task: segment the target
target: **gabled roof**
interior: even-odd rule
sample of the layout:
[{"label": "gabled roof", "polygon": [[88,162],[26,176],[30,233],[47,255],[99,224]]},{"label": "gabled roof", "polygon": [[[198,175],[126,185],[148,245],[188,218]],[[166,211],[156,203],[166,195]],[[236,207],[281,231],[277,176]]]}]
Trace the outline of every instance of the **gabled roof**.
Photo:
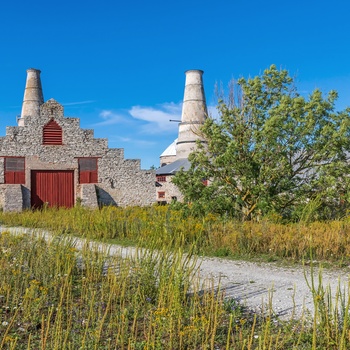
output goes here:
[{"label": "gabled roof", "polygon": [[181,158],[183,159],[179,159],[171,163],[157,169],[156,171],[156,175],[173,175],[181,169],[185,170],[183,171],[188,171],[191,165],[188,159],[186,158]]}]

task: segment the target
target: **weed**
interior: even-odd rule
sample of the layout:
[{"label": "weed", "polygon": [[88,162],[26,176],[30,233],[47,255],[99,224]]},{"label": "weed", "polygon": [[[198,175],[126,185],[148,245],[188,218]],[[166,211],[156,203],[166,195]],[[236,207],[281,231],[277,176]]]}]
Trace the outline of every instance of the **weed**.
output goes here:
[{"label": "weed", "polygon": [[[90,210],[79,206],[70,210],[45,208],[42,212],[0,213],[1,221],[6,224],[46,228],[58,234],[48,241],[41,236],[0,234],[0,349],[244,349],[346,349],[350,347],[349,307],[350,303],[348,290],[339,288],[335,293],[323,286],[321,272],[318,276],[313,269],[313,260],[326,260],[345,265],[350,251],[349,236],[350,226],[347,220],[324,223],[308,222],[285,225],[269,221],[239,223],[210,216],[206,219],[184,217],[166,207],[136,208],[119,208],[105,207],[100,210]],[[263,314],[252,313],[233,300],[226,300],[223,294],[206,281],[206,289],[200,284],[195,267],[197,253],[215,252],[227,256],[264,256],[266,260],[286,258],[297,260],[310,259],[312,271],[309,284],[315,307],[315,314],[310,318],[304,316],[300,320],[280,321],[268,310]],[[75,250],[73,234],[105,241],[114,240],[132,242],[136,245],[136,253],[131,257],[110,256],[107,247],[103,252],[87,244],[81,251]]]}]

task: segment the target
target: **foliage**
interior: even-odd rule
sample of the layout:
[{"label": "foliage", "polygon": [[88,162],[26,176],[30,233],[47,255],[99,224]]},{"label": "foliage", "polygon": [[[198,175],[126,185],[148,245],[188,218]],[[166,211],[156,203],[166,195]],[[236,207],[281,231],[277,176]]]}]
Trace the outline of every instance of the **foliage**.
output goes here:
[{"label": "foliage", "polygon": [[[333,215],[335,207],[348,202],[349,174],[349,164],[346,160],[350,149],[350,108],[340,112],[335,112],[336,92],[332,90],[325,98],[318,89],[306,98],[297,93],[293,80],[286,70],[278,70],[272,65],[263,75],[250,79],[241,78],[232,88],[229,100],[220,99],[218,107],[220,119],[208,118],[201,130],[202,136],[207,142],[198,144],[198,149],[190,155],[191,167],[188,172],[179,172],[173,181],[185,195],[185,200],[202,209],[203,212],[215,212],[233,214],[244,219],[257,218],[272,212],[290,218],[311,199],[317,196],[322,199],[321,209],[329,216]],[[210,179],[210,186],[204,186],[202,179]]]}]

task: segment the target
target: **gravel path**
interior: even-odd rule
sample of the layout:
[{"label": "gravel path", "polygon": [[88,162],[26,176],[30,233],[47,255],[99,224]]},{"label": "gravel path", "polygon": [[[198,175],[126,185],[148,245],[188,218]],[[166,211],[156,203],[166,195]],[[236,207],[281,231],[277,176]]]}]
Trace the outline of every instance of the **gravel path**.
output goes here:
[{"label": "gravel path", "polygon": [[[204,288],[212,286],[219,287],[224,292],[226,297],[235,299],[250,309],[256,311],[267,310],[267,306],[270,305],[275,315],[285,319],[289,318],[294,314],[296,318],[302,315],[303,311],[313,313],[313,300],[306,279],[310,281],[310,268],[300,266],[294,267],[281,267],[273,263],[257,263],[242,261],[236,261],[224,259],[203,257],[198,260],[200,277]],[[330,287],[333,298],[339,288],[348,296],[348,287],[350,272],[349,268],[333,269],[322,270],[322,284],[324,288]],[[135,248],[128,248],[115,245],[108,245],[109,255],[119,254],[125,257],[135,255]],[[49,232],[22,228],[8,228],[0,226],[0,231],[10,231],[14,233],[39,233],[49,240],[50,236]],[[76,238],[75,244],[79,250],[87,243],[84,239]],[[314,271],[316,288],[319,284],[319,276],[318,269]],[[88,243],[105,251],[107,246],[103,244]]]},{"label": "gravel path", "polygon": [[[300,317],[307,310],[312,313],[314,308],[312,294],[306,282],[311,280],[310,273],[310,268],[301,266],[295,267],[280,267],[273,263],[255,263],[243,261],[234,261],[215,258],[203,258],[201,265],[201,276],[206,277],[211,276],[218,285],[220,280],[221,289],[225,291],[226,297],[231,297],[239,301],[251,309],[259,311],[263,309],[266,311],[268,305],[272,305],[273,313],[281,318],[288,319],[294,314],[296,317]],[[322,283],[323,288],[330,287],[332,297],[334,297],[339,289],[348,293],[348,287],[349,268],[344,269],[322,270]],[[319,285],[319,270],[314,268],[315,284],[316,289]]]}]

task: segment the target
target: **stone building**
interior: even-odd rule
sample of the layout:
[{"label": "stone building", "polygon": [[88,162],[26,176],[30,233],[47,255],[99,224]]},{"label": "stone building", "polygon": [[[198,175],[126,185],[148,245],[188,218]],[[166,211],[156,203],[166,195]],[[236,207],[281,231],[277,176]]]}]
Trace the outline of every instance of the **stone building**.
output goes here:
[{"label": "stone building", "polygon": [[72,207],[78,202],[89,207],[97,207],[103,205],[114,205],[121,206],[138,205],[142,206],[151,204],[155,202],[154,193],[154,171],[140,169],[140,160],[124,159],[124,149],[108,148],[107,139],[94,138],[93,130],[80,128],[80,122],[78,118],[65,117],[63,106],[53,99],[44,102],[39,70],[29,69],[27,73],[27,78],[21,115],[18,121],[18,126],[7,127],[5,136],[0,138],[0,205],[4,211],[19,211],[26,208],[40,208],[45,204],[51,207],[57,206]]},{"label": "stone building", "polygon": [[182,200],[183,196],[176,186],[171,181],[172,177],[181,169],[185,171],[189,169],[190,165],[188,158],[189,154],[195,150],[197,141],[204,142],[200,134],[200,128],[204,123],[208,115],[203,84],[203,70],[189,70],[184,73],[186,74],[184,95],[181,120],[179,123],[178,134],[178,138],[160,155],[160,163],[161,167],[156,170],[157,181],[156,184],[156,195],[158,203],[168,203],[174,200]]}]

